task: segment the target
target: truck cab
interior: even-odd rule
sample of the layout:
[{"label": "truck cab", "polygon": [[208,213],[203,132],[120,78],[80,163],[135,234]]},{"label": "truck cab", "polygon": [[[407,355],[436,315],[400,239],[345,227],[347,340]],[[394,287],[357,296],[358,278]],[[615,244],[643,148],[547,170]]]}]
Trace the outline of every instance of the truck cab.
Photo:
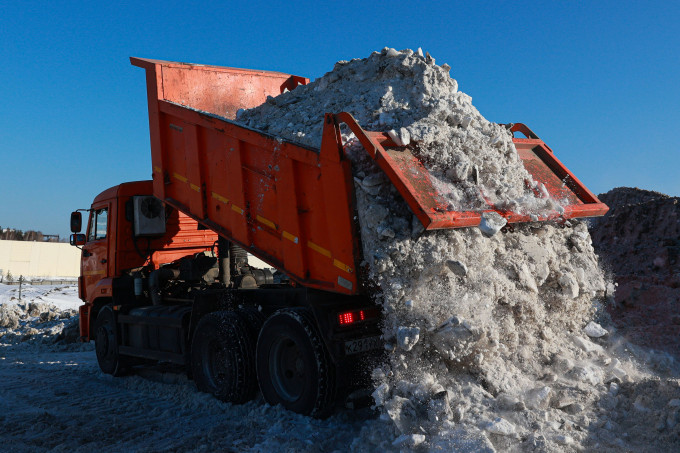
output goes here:
[{"label": "truck cab", "polygon": [[[96,196],[90,208],[85,211],[89,213],[85,234],[74,234],[70,243],[82,246],[81,265],[81,274],[79,278],[79,296],[84,303],[80,308],[80,336],[86,342],[94,338],[90,328],[102,306],[111,303],[122,287],[116,280],[121,276],[130,275],[136,270],[150,272],[187,255],[212,251],[218,237],[213,231],[200,228],[197,222],[178,210],[167,208],[152,195],[152,181],[138,181],[125,183],[109,188]],[[80,212],[74,212],[73,217],[80,218]],[[72,225],[79,222],[72,218]]]}]

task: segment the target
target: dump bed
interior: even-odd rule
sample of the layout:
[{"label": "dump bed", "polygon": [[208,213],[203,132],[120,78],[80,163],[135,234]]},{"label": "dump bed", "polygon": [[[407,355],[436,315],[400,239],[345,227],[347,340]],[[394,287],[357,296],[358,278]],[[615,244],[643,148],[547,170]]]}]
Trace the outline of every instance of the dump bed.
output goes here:
[{"label": "dump bed", "polygon": [[[453,228],[478,225],[483,211],[467,212],[452,211],[434,187],[428,172],[408,148],[397,147],[384,132],[365,132],[348,113],[325,114],[321,149],[313,149],[253,130],[231,121],[239,108],[250,108],[265,102],[267,95],[277,96],[284,87],[291,89],[308,79],[275,72],[238,69],[131,58],[133,64],[146,69],[153,172],[154,195],[288,274],[294,281],[309,287],[349,294],[362,292],[357,270],[362,260],[355,214],[353,184],[350,163],[345,156],[340,134],[340,123],[348,124],[366,150],[387,175],[426,229]],[[601,215],[608,209],[558,161],[550,149],[523,125],[513,127],[528,137],[514,140],[527,169],[558,199],[570,202],[564,212],[545,216],[542,220],[558,216],[565,218]],[[526,221],[530,218],[510,212],[498,211],[511,222]]]}]

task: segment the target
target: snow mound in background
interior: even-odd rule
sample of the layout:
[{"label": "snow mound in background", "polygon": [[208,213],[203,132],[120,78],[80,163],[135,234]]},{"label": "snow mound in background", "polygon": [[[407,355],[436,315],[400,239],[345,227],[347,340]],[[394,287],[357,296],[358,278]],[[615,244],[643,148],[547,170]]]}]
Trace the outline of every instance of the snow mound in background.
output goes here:
[{"label": "snow mound in background", "polygon": [[57,350],[71,349],[78,350],[90,347],[79,343],[78,311],[79,301],[74,303],[77,298],[77,286],[42,286],[22,285],[22,299],[19,301],[19,287],[15,285],[0,285],[0,344],[7,346],[20,346],[44,351],[43,345],[52,345]]},{"label": "snow mound in background", "polygon": [[[517,225],[507,233],[484,234],[478,228],[425,232],[397,192],[359,144],[348,134],[348,155],[352,161],[365,266],[385,316],[384,335],[390,355],[387,362],[373,371],[375,385],[374,399],[382,420],[366,427],[356,447],[360,450],[428,449],[436,451],[576,450],[585,446],[616,450],[639,441],[618,436],[617,407],[637,407],[630,401],[639,399],[634,382],[645,377],[629,358],[615,358],[616,342],[608,335],[590,339],[588,333],[603,330],[589,324],[608,289],[586,226],[577,220],[561,226],[549,223]],[[437,67],[429,55],[387,48],[364,59],[340,62],[324,77],[239,115],[238,120],[273,134],[318,147],[324,112],[349,111],[368,130],[391,131],[392,137],[405,143],[418,140],[417,150],[426,165],[449,191],[453,206],[471,209],[482,206],[484,196],[497,205],[522,211],[561,209],[552,199],[538,199],[525,190],[526,175],[506,128],[485,120],[448,75],[448,66]],[[667,432],[666,442],[677,442],[677,411],[671,410],[657,430]],[[678,396],[677,384],[667,386]]]}]

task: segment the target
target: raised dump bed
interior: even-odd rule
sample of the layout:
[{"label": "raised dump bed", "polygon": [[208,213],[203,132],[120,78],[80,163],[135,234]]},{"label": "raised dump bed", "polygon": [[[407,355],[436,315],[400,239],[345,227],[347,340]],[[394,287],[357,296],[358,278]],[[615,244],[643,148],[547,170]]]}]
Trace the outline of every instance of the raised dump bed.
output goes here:
[{"label": "raised dump bed", "polygon": [[[463,212],[450,210],[448,204],[433,186],[429,173],[408,147],[397,147],[384,132],[365,132],[348,113],[326,114],[321,149],[314,149],[245,127],[232,121],[239,108],[250,108],[265,102],[266,97],[308,82],[303,78],[279,73],[131,58],[132,64],[146,69],[153,169],[154,195],[284,272],[301,285],[346,294],[362,293],[358,269],[361,262],[358,225],[355,220],[354,187],[350,164],[344,153],[339,123],[347,123],[370,155],[387,175],[426,229],[458,228],[478,225],[484,210],[498,212],[511,223],[531,220],[528,216],[489,207],[483,210]],[[517,123],[511,129],[528,137],[512,139],[526,168],[556,199],[569,201],[563,212],[548,213],[537,220],[603,215],[608,209],[554,155],[551,149],[525,126]]]}]

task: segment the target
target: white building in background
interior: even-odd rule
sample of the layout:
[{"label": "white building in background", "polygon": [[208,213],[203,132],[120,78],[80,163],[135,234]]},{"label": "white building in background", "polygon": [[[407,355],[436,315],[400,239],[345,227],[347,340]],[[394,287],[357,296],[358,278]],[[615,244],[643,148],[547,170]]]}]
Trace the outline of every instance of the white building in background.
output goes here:
[{"label": "white building in background", "polygon": [[16,280],[19,276],[30,277],[78,277],[80,272],[80,259],[81,251],[67,243],[20,241],[0,240],[0,267],[3,277],[9,271]]},{"label": "white building in background", "polygon": [[[25,277],[78,277],[80,273],[80,266],[81,250],[66,243],[21,241],[0,240],[0,273],[4,278],[9,270],[14,279]],[[249,265],[260,268],[271,268],[268,264],[249,254]]]}]

